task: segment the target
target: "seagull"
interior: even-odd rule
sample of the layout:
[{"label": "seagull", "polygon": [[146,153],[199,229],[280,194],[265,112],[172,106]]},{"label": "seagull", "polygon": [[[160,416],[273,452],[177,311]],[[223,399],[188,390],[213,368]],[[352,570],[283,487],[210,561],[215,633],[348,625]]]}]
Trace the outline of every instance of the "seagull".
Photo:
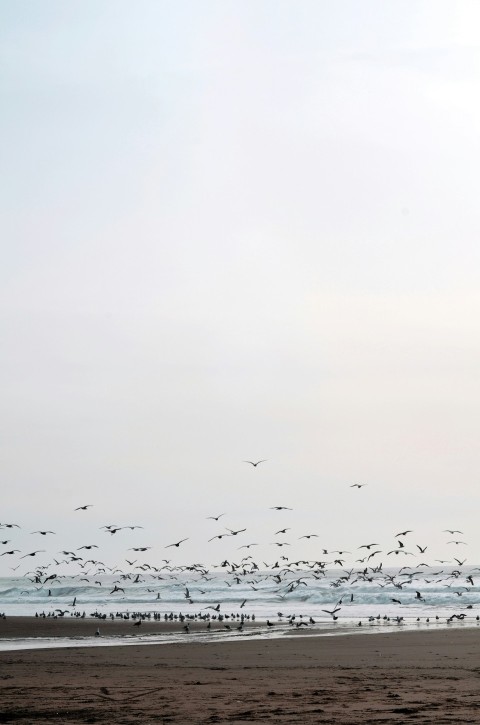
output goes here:
[{"label": "seagull", "polygon": [[128,549],[128,550],[132,550],[138,552],[144,552],[151,548],[151,547],[136,547]]},{"label": "seagull", "polygon": [[273,506],[275,507],[270,507],[271,510],[278,510],[276,511],[285,510],[294,510],[290,508],[285,506]]},{"label": "seagull", "polygon": [[355,487],[359,489],[369,484],[357,484],[359,483],[350,485],[350,487]]},{"label": "seagull", "polygon": [[48,534],[55,534],[55,532],[51,531],[39,531],[41,530],[37,531],[31,532],[31,534],[40,534],[44,536]]},{"label": "seagull", "polygon": [[44,552],[46,550],[39,550],[32,552],[25,555],[19,558],[25,558],[29,556],[34,556],[38,553]]},{"label": "seagull", "polygon": [[333,617],[335,616],[336,612],[340,611],[341,608],[339,607],[337,607],[333,610],[324,610],[322,609],[323,612],[327,613]]},{"label": "seagull", "polygon": [[76,507],[78,508],[74,509],[75,511],[82,510],[87,510],[88,508],[94,506],[92,505],[83,505],[85,506]]},{"label": "seagull", "polygon": [[188,537],[184,539],[179,541],[180,542],[169,544],[171,545],[168,545],[164,548],[177,547],[177,549],[180,545],[182,543],[187,540],[188,540]]},{"label": "seagull", "polygon": [[395,538],[397,538],[401,536],[405,536],[409,533],[412,533],[412,530],[405,530],[407,531],[397,533],[395,536]]},{"label": "seagull", "polygon": [[226,514],[224,513],[221,514],[217,516],[210,516],[205,518],[209,519],[217,521],[220,520],[218,519]]},{"label": "seagull", "polygon": [[282,534],[286,534],[287,531],[291,529],[289,528],[285,528],[281,530],[275,532],[275,535]]},{"label": "seagull", "polygon": [[458,534],[463,535],[463,532],[458,530],[444,530],[444,533],[450,533],[451,535]]},{"label": "seagull", "polygon": [[255,462],[247,460],[243,461],[244,462],[251,464],[252,466],[256,468],[259,464],[268,460],[269,459],[262,459]]}]

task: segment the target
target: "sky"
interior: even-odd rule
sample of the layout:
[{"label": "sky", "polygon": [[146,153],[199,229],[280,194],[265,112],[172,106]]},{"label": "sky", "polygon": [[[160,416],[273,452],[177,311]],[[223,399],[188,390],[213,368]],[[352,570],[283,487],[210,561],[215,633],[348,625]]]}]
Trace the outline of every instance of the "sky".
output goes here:
[{"label": "sky", "polygon": [[[45,547],[45,560],[58,549],[97,542],[108,561],[121,560],[129,546],[151,546],[147,559],[212,562],[237,553],[239,544],[258,543],[258,556],[271,562],[274,530],[291,527],[292,554],[316,559],[320,547],[353,550],[368,539],[390,546],[397,531],[409,528],[434,557],[452,556],[443,529],[462,529],[470,563],[480,563],[479,504],[480,336],[478,171],[480,167],[480,7],[477,2],[256,0],[228,1],[23,0],[0,3],[1,176],[0,353],[0,454],[2,489],[0,523],[15,522],[22,528],[7,536],[22,553]],[[109,537],[99,526],[139,524],[145,528]],[[227,527],[248,529],[244,536],[207,542]],[[35,529],[54,529],[55,544],[32,534]],[[0,575],[9,575],[12,559],[0,556]],[[299,543],[300,535],[314,531],[320,538]],[[164,547],[186,536],[182,549]],[[256,468],[243,461],[268,459]],[[219,523],[206,519],[224,512]],[[270,510],[280,504],[294,511]]]}]

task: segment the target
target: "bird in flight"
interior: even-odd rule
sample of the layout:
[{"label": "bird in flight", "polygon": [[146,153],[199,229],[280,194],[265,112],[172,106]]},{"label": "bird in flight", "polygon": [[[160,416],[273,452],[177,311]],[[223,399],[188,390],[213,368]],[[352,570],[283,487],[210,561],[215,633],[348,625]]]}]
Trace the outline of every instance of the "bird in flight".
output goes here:
[{"label": "bird in flight", "polygon": [[74,509],[75,511],[82,510],[87,510],[88,508],[94,506],[92,505],[85,505],[78,507],[75,509]]},{"label": "bird in flight", "polygon": [[259,464],[268,460],[269,459],[263,459],[256,461],[257,462],[246,460],[242,462],[245,462],[251,464],[252,466],[256,468]]},{"label": "bird in flight", "polygon": [[283,510],[294,510],[290,508],[285,506],[273,506],[275,507],[270,507],[271,510],[278,510],[276,511]]},{"label": "bird in flight", "polygon": [[341,608],[339,607],[335,607],[334,610],[323,610],[322,608],[322,611],[332,616],[333,617],[335,617],[336,612],[340,611]]},{"label": "bird in flight", "polygon": [[212,516],[206,517],[208,521],[209,520],[213,520],[218,521],[220,517],[224,516],[226,514],[224,513],[221,514],[217,516]]},{"label": "bird in flight", "polygon": [[359,489],[367,485],[368,484],[359,484],[358,483],[350,485],[350,487],[355,487]]},{"label": "bird in flight", "polygon": [[444,533],[450,533],[451,535],[458,534],[463,535],[463,532],[458,530],[444,530]]},{"label": "bird in flight", "polygon": [[169,545],[168,545],[164,548],[177,547],[177,549],[180,545],[182,543],[187,540],[188,540],[188,537],[184,539],[179,541],[180,542],[173,543]]},{"label": "bird in flight", "polygon": [[238,534],[246,531],[246,528],[239,530],[232,530],[227,527],[227,530],[230,531],[230,535],[234,536]]},{"label": "bird in flight", "polygon": [[39,550],[32,552],[25,555],[19,558],[25,558],[29,556],[34,556],[38,553],[46,551],[44,550]]},{"label": "bird in flight", "polygon": [[412,530],[405,530],[407,531],[400,532],[395,535],[396,538],[401,536],[405,536],[409,533],[412,533]]},{"label": "bird in flight", "polygon": [[127,550],[132,550],[138,552],[144,552],[151,548],[152,547],[138,547],[134,548],[131,548]]},{"label": "bird in flight", "polygon": [[43,531],[37,530],[39,531],[30,532],[33,534],[40,534],[44,536],[48,534],[55,534],[55,532],[51,531]]}]

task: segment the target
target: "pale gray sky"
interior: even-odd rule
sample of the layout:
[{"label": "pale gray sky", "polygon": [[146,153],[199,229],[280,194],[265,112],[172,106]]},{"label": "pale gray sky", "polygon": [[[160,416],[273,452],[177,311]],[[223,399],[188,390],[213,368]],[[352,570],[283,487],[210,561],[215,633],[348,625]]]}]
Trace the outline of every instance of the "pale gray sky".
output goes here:
[{"label": "pale gray sky", "polygon": [[[351,549],[373,535],[387,546],[396,530],[410,528],[440,556],[452,553],[441,530],[458,527],[467,533],[469,561],[480,562],[478,433],[480,340],[478,175],[480,166],[480,5],[476,2],[319,1],[117,2],[30,1],[0,3],[1,169],[0,356],[2,497],[0,522],[17,521],[27,532],[40,527],[57,530],[58,549],[104,539],[97,527],[107,523],[143,523],[128,541],[152,546],[151,561],[164,555],[164,545],[188,535],[184,550],[172,554],[179,560],[215,561],[242,543],[259,542],[263,560],[272,560],[271,532],[292,520],[292,537],[315,530],[320,540],[295,549],[299,555],[316,556],[318,546]],[[222,529],[204,517],[226,511],[225,526],[248,527],[247,539],[205,543]],[[20,531],[11,538],[24,551],[47,545]],[[112,537],[110,558],[121,560],[126,544]],[[267,510],[276,504],[294,507],[291,519]],[[257,471],[241,461],[269,458]],[[76,505],[94,503],[91,511],[72,514]],[[2,557],[0,574],[9,572],[10,557]],[[348,486],[356,481],[369,483],[361,492]]]}]

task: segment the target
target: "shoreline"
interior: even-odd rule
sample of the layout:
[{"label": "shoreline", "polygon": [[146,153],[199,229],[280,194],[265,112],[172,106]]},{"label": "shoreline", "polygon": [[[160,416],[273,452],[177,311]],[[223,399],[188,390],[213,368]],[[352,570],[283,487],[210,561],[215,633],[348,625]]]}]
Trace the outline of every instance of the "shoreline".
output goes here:
[{"label": "shoreline", "polygon": [[0,652],[0,722],[31,723],[121,723],[128,725],[147,723],[240,723],[260,721],[274,723],[342,723],[347,724],[404,723],[411,715],[417,724],[479,722],[480,630],[455,628],[446,630],[381,632],[372,637],[351,634],[340,637],[295,637],[215,643],[190,642],[188,646],[178,646],[174,643],[157,646],[104,647]]},{"label": "shoreline", "polygon": [[67,617],[17,617],[0,618],[0,652],[41,649],[99,647],[165,646],[177,644],[210,643],[230,643],[235,645],[243,641],[253,640],[268,641],[272,640],[334,638],[401,634],[416,634],[459,631],[480,632],[479,622],[473,621],[461,621],[449,624],[445,621],[419,622],[414,621],[394,622],[377,621],[364,623],[362,627],[349,622],[323,623],[307,626],[289,626],[286,622],[278,621],[270,626],[260,620],[244,623],[241,628],[235,623],[227,624],[212,620],[208,629],[205,622],[191,620],[186,631],[184,622],[144,619],[139,625],[137,620],[110,619],[100,620],[95,618]]}]

